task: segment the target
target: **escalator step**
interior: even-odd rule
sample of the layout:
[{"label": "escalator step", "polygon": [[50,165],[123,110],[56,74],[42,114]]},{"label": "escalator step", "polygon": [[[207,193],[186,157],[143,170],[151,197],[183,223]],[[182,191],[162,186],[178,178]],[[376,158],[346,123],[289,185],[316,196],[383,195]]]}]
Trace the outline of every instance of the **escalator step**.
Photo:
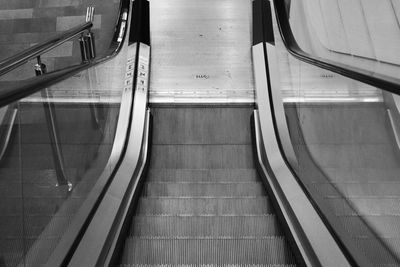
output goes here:
[{"label": "escalator step", "polygon": [[142,237],[144,238],[128,238],[126,242],[126,247],[122,262],[124,263],[128,262],[136,264],[225,264],[294,264],[295,260],[286,240],[281,237],[251,238],[220,238],[216,239],[204,238],[176,238],[172,239],[166,238]]},{"label": "escalator step", "polygon": [[131,230],[131,236],[139,237],[142,236],[167,237],[244,237],[275,236],[282,235],[279,224],[275,215],[257,215],[255,216],[138,216],[133,218]]},{"label": "escalator step", "polygon": [[[238,266],[235,264],[213,264],[212,266],[208,264],[198,264],[194,265],[190,264],[121,264],[120,267],[207,267],[218,266],[233,267]],[[295,267],[298,265],[292,264],[242,264],[239,266],[246,267]]]},{"label": "escalator step", "polygon": [[151,168],[159,168],[164,169],[168,168],[189,169],[217,169],[250,168],[254,168],[253,156],[252,151],[252,146],[248,144],[226,145],[215,144],[203,145],[192,144],[190,145],[152,145],[152,156],[150,159],[150,164]]},{"label": "escalator step", "polygon": [[220,197],[229,196],[261,196],[266,194],[265,190],[260,182],[246,183],[158,183],[152,182],[146,184],[144,188],[144,196],[204,196],[216,196]]},{"label": "escalator step", "polygon": [[252,182],[259,181],[256,170],[254,169],[154,169],[150,168],[147,179],[146,180],[150,182],[152,181],[171,182]]},{"label": "escalator step", "polygon": [[247,107],[240,108],[238,107],[225,108],[217,107],[202,107],[194,108],[196,107],[184,108],[169,107],[165,108],[155,108],[151,110],[154,117],[154,121],[153,144],[251,144],[251,135],[249,119],[253,110]]},{"label": "escalator step", "polygon": [[250,197],[230,198],[228,197],[224,198],[202,197],[195,198],[185,197],[145,197],[140,199],[137,209],[137,214],[140,215],[146,214],[147,215],[159,215],[163,214],[174,215],[201,215],[205,214],[212,215],[234,215],[257,214],[257,215],[273,213],[273,208],[268,198],[269,197]]},{"label": "escalator step", "polygon": [[234,108],[230,109],[194,109],[190,108],[156,109],[155,113],[152,152],[149,169],[143,188],[141,196],[138,201],[125,244],[120,266],[132,267],[157,266],[161,267],[178,266],[208,266],[268,266],[283,267],[296,266],[294,256],[285,237],[270,200],[255,168],[250,136],[250,126],[248,120],[253,108],[240,109]]}]

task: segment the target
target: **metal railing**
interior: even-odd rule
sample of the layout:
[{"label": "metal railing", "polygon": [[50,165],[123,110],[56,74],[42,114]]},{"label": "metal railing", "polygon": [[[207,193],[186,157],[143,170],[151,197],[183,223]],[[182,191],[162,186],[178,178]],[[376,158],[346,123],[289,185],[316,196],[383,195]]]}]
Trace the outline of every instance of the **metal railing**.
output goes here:
[{"label": "metal railing", "polygon": [[93,22],[90,21],[75,27],[67,31],[61,33],[47,40],[42,43],[35,45],[27,49],[0,62],[0,76],[5,74],[20,66],[37,57],[61,45],[66,42],[75,38],[79,36],[86,31],[90,30],[93,26]]},{"label": "metal railing", "polygon": [[[91,30],[93,26],[94,12],[94,7],[88,7],[86,14],[86,22],[67,31],[61,33],[41,43],[31,47],[23,51],[4,60],[0,64],[0,76],[5,74],[25,64],[31,60],[36,58],[37,62],[34,66],[34,70],[37,77],[47,74],[47,66],[41,60],[41,55],[61,45],[66,42],[79,37],[80,50],[82,62],[81,66],[84,66],[96,57],[95,40],[94,36]],[[42,90],[42,96],[44,100],[43,105],[44,110],[49,133],[50,142],[52,150],[57,179],[57,186],[67,186],[69,192],[72,190],[72,184],[68,179],[65,171],[63,155],[59,135],[56,118],[55,104],[51,102],[51,94],[47,88]],[[38,80],[34,80],[29,83],[28,88],[18,85],[10,91],[9,88],[3,88],[0,92],[0,99],[7,99],[6,105],[11,101],[18,100],[26,94],[18,95],[19,88],[25,88],[30,90],[25,90],[27,96],[41,88],[34,86]],[[18,97],[15,100],[14,95]]]}]

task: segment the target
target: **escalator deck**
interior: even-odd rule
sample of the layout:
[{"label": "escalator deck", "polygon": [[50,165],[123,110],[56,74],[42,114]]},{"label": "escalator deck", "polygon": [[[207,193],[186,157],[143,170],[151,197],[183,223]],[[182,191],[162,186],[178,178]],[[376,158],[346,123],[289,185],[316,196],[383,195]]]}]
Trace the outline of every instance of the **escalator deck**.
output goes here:
[{"label": "escalator deck", "polygon": [[209,108],[161,107],[152,110],[154,118],[152,144],[152,150],[148,175],[145,180],[143,188],[121,258],[121,265],[126,266],[161,265],[224,265],[295,266],[296,261],[282,230],[266,191],[255,169],[251,143],[250,125],[249,120],[253,108],[247,107],[236,108],[218,107]]}]

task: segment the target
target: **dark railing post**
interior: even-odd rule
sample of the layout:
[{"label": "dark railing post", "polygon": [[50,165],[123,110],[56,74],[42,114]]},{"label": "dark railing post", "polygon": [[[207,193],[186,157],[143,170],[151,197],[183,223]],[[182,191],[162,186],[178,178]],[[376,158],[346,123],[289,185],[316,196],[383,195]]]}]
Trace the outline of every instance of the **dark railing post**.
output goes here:
[{"label": "dark railing post", "polygon": [[[90,28],[89,30],[88,28],[87,32],[81,34],[80,38],[79,38],[82,61],[87,62],[92,60],[96,57],[95,38],[93,33]],[[93,23],[94,17],[94,7],[88,7],[87,10],[86,16],[86,20],[87,24],[89,22]]]},{"label": "dark railing post", "polygon": [[[57,179],[57,186],[61,186],[68,185],[68,191],[72,191],[72,184],[67,178],[65,172],[64,164],[64,160],[61,145],[59,140],[59,136],[58,129],[56,123],[56,115],[54,103],[52,103],[48,100],[51,98],[51,94],[47,88],[41,91],[42,98],[45,100],[43,104],[47,125],[49,134],[51,149],[52,147],[53,160],[55,167]],[[45,64],[41,62],[40,55],[37,58],[37,64],[34,66],[35,70],[36,76],[40,76],[46,73],[47,69]]]},{"label": "dark railing post", "polygon": [[89,57],[88,52],[86,48],[85,34],[83,32],[79,38],[79,43],[80,47],[81,55],[82,62],[89,62]]}]

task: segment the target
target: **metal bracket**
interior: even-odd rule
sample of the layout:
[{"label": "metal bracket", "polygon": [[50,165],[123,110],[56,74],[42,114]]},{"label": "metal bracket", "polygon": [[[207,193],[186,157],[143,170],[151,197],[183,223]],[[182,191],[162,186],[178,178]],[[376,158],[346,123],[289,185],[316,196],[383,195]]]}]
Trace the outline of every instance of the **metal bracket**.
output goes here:
[{"label": "metal bracket", "polygon": [[[86,33],[82,33],[80,38],[79,39],[81,54],[82,62],[87,62],[93,60],[96,56],[95,38],[93,33],[90,28]],[[87,8],[86,17],[86,22],[93,22],[94,18],[94,12],[95,8],[93,7],[89,7]]]}]

